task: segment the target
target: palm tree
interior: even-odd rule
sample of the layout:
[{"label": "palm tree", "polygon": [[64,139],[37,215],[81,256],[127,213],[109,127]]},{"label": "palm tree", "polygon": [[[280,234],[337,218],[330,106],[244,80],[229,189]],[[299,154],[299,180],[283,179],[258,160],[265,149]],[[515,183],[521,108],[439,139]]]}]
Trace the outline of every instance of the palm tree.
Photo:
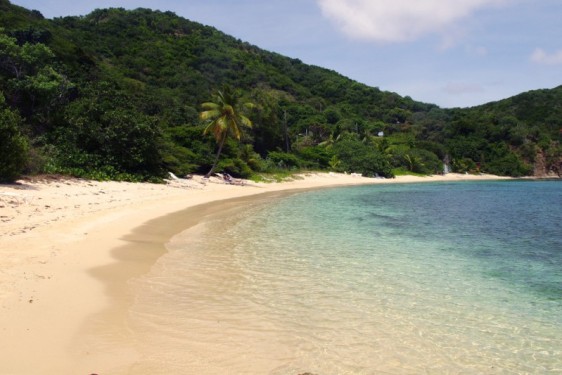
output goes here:
[{"label": "palm tree", "polygon": [[216,167],[225,142],[230,133],[238,140],[240,140],[241,134],[241,125],[251,127],[252,123],[248,118],[241,113],[241,107],[253,108],[254,104],[250,103],[241,104],[239,101],[240,97],[238,91],[234,90],[226,85],[223,89],[218,91],[214,102],[207,102],[202,104],[203,111],[200,114],[200,118],[209,122],[204,130],[204,134],[212,132],[218,145],[218,150],[213,165],[205,177],[210,177]]}]

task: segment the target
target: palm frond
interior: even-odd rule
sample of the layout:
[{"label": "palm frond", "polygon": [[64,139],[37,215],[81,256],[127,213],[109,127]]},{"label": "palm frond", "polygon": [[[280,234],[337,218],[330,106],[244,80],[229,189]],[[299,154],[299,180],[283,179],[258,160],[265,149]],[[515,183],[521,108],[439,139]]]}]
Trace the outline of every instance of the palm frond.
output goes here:
[{"label": "palm frond", "polygon": [[216,110],[213,109],[213,110],[204,111],[200,113],[200,116],[199,116],[201,120],[207,120],[215,118],[219,116],[220,115],[220,111]]},{"label": "palm frond", "polygon": [[247,117],[243,115],[240,115],[239,117],[242,124],[247,127],[250,128],[253,126],[252,121]]},{"label": "palm frond", "polygon": [[257,107],[254,103],[248,102],[247,102],[243,104],[244,107],[248,109],[253,109]]},{"label": "palm frond", "polygon": [[248,127],[252,127],[252,121],[241,113],[241,109],[252,109],[256,106],[251,103],[243,103],[241,106],[239,102],[240,96],[240,92],[225,85],[223,89],[218,91],[214,98],[215,102],[206,102],[201,105],[203,110],[199,115],[200,119],[209,121],[204,130],[204,134],[212,133],[218,145],[218,148],[214,163],[207,175],[208,176],[212,173],[218,162],[222,150],[226,140],[229,135],[233,136],[239,141],[241,137],[241,130],[239,124]]}]

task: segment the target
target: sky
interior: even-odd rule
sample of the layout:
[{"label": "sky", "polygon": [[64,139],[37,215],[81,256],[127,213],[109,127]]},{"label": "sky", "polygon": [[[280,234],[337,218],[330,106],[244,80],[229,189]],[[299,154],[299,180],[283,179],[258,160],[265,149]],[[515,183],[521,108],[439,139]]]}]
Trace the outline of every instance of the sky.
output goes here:
[{"label": "sky", "polygon": [[39,11],[47,18],[84,15],[97,8],[119,7],[129,9],[141,7],[173,12],[182,17],[214,27],[228,34],[267,50],[335,71],[356,81],[420,101],[439,105],[444,108],[469,107],[503,99],[531,90],[556,87],[562,84],[562,0],[157,0],[11,0],[11,3]]}]

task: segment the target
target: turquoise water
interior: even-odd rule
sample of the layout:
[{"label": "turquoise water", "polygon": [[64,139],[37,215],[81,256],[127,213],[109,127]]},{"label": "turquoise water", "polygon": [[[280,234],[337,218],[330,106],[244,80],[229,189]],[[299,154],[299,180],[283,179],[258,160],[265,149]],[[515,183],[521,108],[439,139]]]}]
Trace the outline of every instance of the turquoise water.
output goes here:
[{"label": "turquoise water", "polygon": [[261,200],[232,213],[227,220],[210,220],[175,237],[169,245],[170,252],[160,259],[149,275],[139,281],[137,302],[131,311],[131,329],[136,332],[146,358],[136,368],[154,374],[299,374],[305,372],[317,374],[562,374],[562,183],[558,181],[511,181],[361,186],[308,192],[266,202]]}]

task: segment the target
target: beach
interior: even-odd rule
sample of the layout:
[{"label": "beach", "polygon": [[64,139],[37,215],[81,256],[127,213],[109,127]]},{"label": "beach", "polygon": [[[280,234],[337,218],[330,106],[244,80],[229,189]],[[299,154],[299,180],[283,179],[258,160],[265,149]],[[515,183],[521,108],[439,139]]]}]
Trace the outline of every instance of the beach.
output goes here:
[{"label": "beach", "polygon": [[374,179],[345,174],[323,173],[308,173],[286,182],[229,184],[217,178],[206,180],[198,176],[188,179],[171,179],[165,184],[141,184],[118,182],[99,182],[65,178],[26,179],[12,185],[0,185],[0,349],[0,374],[129,374],[131,366],[142,356],[135,350],[134,339],[128,328],[127,310],[135,298],[134,289],[130,287],[130,281],[148,272],[159,257],[166,252],[165,244],[171,237],[208,216],[228,215],[230,210],[261,194],[291,194],[300,190],[368,184],[403,183],[501,179],[497,176],[448,174],[444,176],[418,177],[404,176],[393,179]]}]

